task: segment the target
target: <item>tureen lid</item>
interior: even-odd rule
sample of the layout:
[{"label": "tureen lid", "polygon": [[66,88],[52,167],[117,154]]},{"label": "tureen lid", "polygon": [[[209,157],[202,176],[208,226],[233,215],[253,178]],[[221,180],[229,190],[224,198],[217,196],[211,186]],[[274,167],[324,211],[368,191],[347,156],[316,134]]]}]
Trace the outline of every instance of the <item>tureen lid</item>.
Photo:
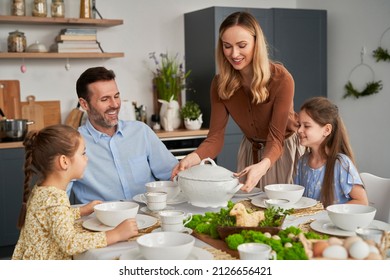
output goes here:
[{"label": "tureen lid", "polygon": [[[210,158],[207,158],[202,160],[200,164],[192,167],[180,172],[178,175],[178,177],[194,180],[203,181],[227,181],[236,180],[231,171],[223,167],[219,166]],[[210,162],[212,164],[205,164],[206,161]]]}]

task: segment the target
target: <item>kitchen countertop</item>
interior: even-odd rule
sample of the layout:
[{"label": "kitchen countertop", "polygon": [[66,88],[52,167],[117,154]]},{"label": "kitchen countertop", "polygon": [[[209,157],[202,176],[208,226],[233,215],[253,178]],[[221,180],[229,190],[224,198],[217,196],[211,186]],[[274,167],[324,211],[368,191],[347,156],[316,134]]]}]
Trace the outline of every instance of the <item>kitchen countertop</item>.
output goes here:
[{"label": "kitchen countertop", "polygon": [[19,142],[0,142],[0,149],[4,149],[17,148],[24,148],[23,143],[22,141],[17,141]]}]

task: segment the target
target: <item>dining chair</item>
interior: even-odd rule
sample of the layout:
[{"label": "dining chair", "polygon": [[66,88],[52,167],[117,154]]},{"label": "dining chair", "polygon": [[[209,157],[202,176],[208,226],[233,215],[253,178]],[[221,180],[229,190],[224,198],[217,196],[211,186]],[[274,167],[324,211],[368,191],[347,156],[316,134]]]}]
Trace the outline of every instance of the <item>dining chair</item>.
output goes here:
[{"label": "dining chair", "polygon": [[377,210],[375,217],[375,219],[388,223],[390,223],[390,178],[385,178],[377,176],[363,171],[360,175],[367,193],[369,205],[375,207]]}]

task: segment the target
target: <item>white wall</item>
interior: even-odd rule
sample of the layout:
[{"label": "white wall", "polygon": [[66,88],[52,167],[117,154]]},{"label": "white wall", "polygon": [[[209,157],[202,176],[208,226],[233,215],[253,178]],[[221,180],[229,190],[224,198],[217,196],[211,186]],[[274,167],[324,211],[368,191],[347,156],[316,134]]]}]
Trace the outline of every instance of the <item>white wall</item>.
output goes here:
[{"label": "white wall", "polygon": [[[387,107],[390,103],[390,62],[376,63],[370,53],[377,48],[381,34],[390,26],[390,0],[329,0],[325,1],[317,0],[193,0],[97,0],[97,7],[105,18],[117,18],[125,20],[123,25],[110,28],[99,28],[98,38],[106,52],[125,52],[125,58],[101,60],[70,60],[71,67],[70,71],[65,71],[66,60],[0,60],[0,79],[20,79],[22,100],[31,94],[35,94],[38,100],[61,100],[63,121],[76,102],[75,83],[79,75],[88,67],[102,65],[115,70],[122,98],[146,105],[150,116],[152,109],[152,88],[151,83],[153,64],[148,57],[149,52],[166,52],[184,54],[184,13],[212,6],[233,6],[267,8],[275,7],[290,8],[324,9],[328,11],[328,95],[339,107],[349,132],[360,170],[376,173],[381,176],[390,177],[390,141],[389,120],[390,111]],[[384,87],[379,94],[355,100],[351,99],[341,99],[344,92],[343,88],[353,67],[360,62],[360,52],[363,45],[367,51],[363,61],[370,65],[375,72],[375,80],[382,80]],[[0,51],[5,51],[8,33],[17,29],[26,33],[28,45],[38,40],[48,46],[52,43],[59,30],[67,26],[44,26],[10,25],[0,24]],[[79,17],[79,0],[65,0],[67,17]],[[9,14],[11,0],[0,0],[0,14],[5,15]],[[362,74],[351,81],[357,86],[361,83],[364,87],[366,77]],[[22,74],[19,67],[23,62],[27,67],[27,72]],[[390,50],[390,32],[387,32],[386,46]],[[32,0],[25,0],[30,4]],[[31,13],[30,6],[27,13]]]}]

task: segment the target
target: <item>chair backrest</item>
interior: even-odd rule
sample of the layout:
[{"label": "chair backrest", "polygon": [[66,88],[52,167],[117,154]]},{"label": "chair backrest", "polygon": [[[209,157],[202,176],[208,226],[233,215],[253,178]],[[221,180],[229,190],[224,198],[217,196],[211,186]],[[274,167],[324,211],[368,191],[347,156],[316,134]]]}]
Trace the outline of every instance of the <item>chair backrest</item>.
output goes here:
[{"label": "chair backrest", "polygon": [[390,178],[385,178],[379,177],[370,173],[360,173],[360,175],[367,193],[369,205],[375,207],[377,210],[375,217],[375,219],[388,223],[390,223]]}]

